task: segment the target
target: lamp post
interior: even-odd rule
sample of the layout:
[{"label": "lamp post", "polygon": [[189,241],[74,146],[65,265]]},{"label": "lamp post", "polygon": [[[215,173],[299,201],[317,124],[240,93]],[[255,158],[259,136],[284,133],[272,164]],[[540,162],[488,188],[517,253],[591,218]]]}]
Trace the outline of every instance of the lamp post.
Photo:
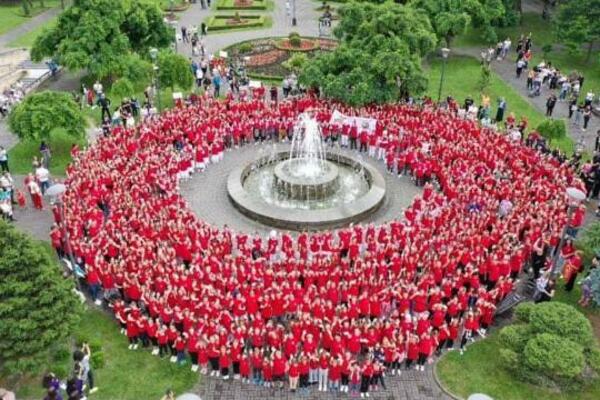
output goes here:
[{"label": "lamp post", "polygon": [[158,73],[159,68],[157,64],[157,60],[158,50],[155,48],[151,48],[149,52],[153,63],[153,76],[157,99],[157,110],[159,114],[161,109],[160,91],[160,87]]},{"label": "lamp post", "polygon": [[438,104],[441,100],[441,97],[443,85],[445,74],[445,69],[448,56],[449,56],[450,50],[449,48],[442,48],[441,51],[442,58],[443,60],[439,86],[438,95]]},{"label": "lamp post", "polygon": [[61,183],[55,183],[45,191],[45,195],[54,200],[54,204],[58,207],[60,218],[60,226],[64,239],[65,251],[68,255],[77,290],[81,291],[80,283],[76,271],[76,264],[71,247],[69,233],[67,227],[67,222],[64,215],[64,204],[62,200],[62,197],[66,190],[66,186]]},{"label": "lamp post", "polygon": [[582,201],[586,200],[586,194],[580,190],[574,187],[570,187],[566,189],[566,194],[568,198],[569,203],[567,213],[567,221],[562,231],[557,251],[555,251],[552,261],[552,275],[556,275],[558,271],[557,270],[557,262],[559,257],[560,251],[562,248],[566,239],[566,234],[574,212]]},{"label": "lamp post", "polygon": [[297,25],[296,12],[296,0],[292,0],[292,26],[296,26]]}]

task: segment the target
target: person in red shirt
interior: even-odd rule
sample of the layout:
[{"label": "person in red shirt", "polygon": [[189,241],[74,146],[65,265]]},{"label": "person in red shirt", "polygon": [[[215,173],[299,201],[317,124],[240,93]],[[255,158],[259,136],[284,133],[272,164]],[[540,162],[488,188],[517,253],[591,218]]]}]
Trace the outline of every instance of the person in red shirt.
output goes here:
[{"label": "person in red shirt", "polygon": [[424,333],[421,337],[418,345],[419,349],[419,353],[418,364],[417,369],[421,371],[425,371],[425,364],[430,355],[432,351],[433,346],[433,342],[430,333]]},{"label": "person in red shirt", "polygon": [[263,366],[263,356],[259,348],[255,348],[251,356],[252,372],[252,380],[255,385],[263,385],[263,372],[262,374]]},{"label": "person in red shirt", "polygon": [[300,376],[299,379],[299,384],[301,393],[308,396],[309,385],[309,381],[310,365],[308,356],[306,354],[302,353],[300,358],[299,365]]},{"label": "person in red shirt", "polygon": [[329,389],[334,392],[340,391],[340,385],[342,368],[342,364],[341,360],[337,358],[332,358],[329,368],[329,373],[328,377],[329,383]]},{"label": "person in red shirt", "polygon": [[319,361],[318,380],[318,390],[320,391],[327,392],[328,388],[329,363],[329,353],[322,349],[319,353],[318,363]]},{"label": "person in red shirt", "polygon": [[289,386],[291,393],[295,393],[298,387],[299,378],[300,374],[300,368],[298,362],[295,358],[291,358],[289,362],[287,367],[288,371]]},{"label": "person in red shirt", "polygon": [[251,368],[250,359],[246,351],[241,356],[239,364],[241,381],[243,383],[248,383],[250,382],[250,378]]},{"label": "person in red shirt", "polygon": [[369,392],[374,371],[373,363],[371,359],[367,359],[364,364],[361,370],[361,380],[360,389],[361,397],[369,397]]},{"label": "person in red shirt", "polygon": [[218,361],[219,364],[220,374],[224,381],[229,379],[229,368],[230,362],[226,347],[222,346],[220,350],[220,353]]}]

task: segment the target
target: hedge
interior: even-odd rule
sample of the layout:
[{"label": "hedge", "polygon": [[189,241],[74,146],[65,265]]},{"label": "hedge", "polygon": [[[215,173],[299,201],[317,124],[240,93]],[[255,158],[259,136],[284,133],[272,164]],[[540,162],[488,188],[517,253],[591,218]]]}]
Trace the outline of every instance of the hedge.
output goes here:
[{"label": "hedge", "polygon": [[267,10],[267,0],[253,0],[252,5],[248,6],[235,6],[235,0],[217,0],[216,10]]},{"label": "hedge", "polygon": [[228,20],[234,19],[236,15],[217,15],[209,18],[207,25],[209,33],[212,31],[226,30],[230,30],[251,27],[261,27],[265,24],[266,20],[264,16],[260,15],[240,15],[241,21],[244,23],[233,25],[227,25],[226,22]]}]

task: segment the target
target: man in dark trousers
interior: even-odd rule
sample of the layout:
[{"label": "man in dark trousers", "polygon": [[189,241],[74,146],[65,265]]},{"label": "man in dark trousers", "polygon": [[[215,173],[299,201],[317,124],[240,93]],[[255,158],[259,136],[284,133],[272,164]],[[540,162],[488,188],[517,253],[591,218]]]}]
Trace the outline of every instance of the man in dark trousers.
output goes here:
[{"label": "man in dark trousers", "polygon": [[557,101],[556,96],[553,94],[551,94],[548,98],[546,104],[546,116],[551,117],[555,106]]},{"label": "man in dark trousers", "polygon": [[106,97],[104,93],[102,93],[98,99],[98,103],[101,108],[101,119],[104,120],[105,118],[105,113],[110,120],[111,115],[109,107],[110,105],[110,100]]}]

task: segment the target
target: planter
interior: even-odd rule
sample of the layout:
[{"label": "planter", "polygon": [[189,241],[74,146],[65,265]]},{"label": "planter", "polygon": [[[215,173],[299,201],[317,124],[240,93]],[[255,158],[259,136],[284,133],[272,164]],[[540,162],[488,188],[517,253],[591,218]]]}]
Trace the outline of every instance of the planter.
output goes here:
[{"label": "planter", "polygon": [[261,15],[240,15],[238,21],[235,15],[217,15],[209,18],[207,24],[208,32],[215,31],[254,27],[262,27],[265,23],[265,17]]},{"label": "planter", "polygon": [[216,10],[267,10],[267,0],[217,0]]}]

